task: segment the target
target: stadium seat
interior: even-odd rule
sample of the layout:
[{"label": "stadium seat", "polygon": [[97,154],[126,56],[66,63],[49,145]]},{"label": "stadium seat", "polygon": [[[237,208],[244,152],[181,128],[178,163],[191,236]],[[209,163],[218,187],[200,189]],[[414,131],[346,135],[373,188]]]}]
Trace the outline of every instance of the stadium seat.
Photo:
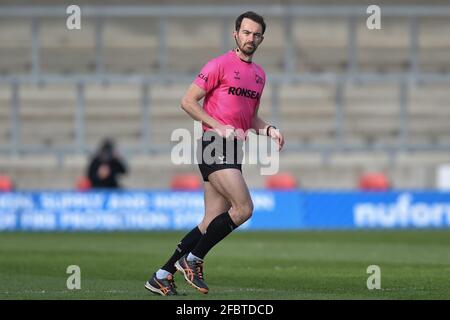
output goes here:
[{"label": "stadium seat", "polygon": [[0,192],[8,192],[13,191],[13,184],[12,179],[8,176],[4,175],[0,175]]},{"label": "stadium seat", "polygon": [[390,184],[388,179],[385,174],[381,173],[365,173],[360,176],[359,181],[359,187],[361,190],[372,191],[384,191],[389,189],[390,188]]},{"label": "stadium seat", "polygon": [[178,174],[173,177],[171,181],[171,185],[170,186],[172,190],[198,190],[202,188],[202,184],[200,179],[198,175],[196,174]]},{"label": "stadium seat", "polygon": [[82,176],[78,178],[76,184],[76,190],[79,191],[87,191],[91,189],[91,183],[87,176]]},{"label": "stadium seat", "polygon": [[291,190],[297,188],[297,182],[295,178],[292,174],[288,173],[281,173],[279,174],[273,175],[266,178],[265,185],[267,189],[268,189]]}]

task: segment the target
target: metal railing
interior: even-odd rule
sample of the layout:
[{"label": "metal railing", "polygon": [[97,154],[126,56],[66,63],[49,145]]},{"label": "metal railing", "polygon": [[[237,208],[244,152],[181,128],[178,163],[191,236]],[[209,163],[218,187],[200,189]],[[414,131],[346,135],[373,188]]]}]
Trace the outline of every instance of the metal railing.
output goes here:
[{"label": "metal railing", "polygon": [[[280,106],[280,86],[292,83],[313,83],[330,84],[335,87],[335,119],[336,137],[334,144],[325,146],[290,144],[287,150],[315,151],[326,153],[338,150],[366,150],[375,149],[393,153],[399,150],[450,150],[450,145],[409,145],[408,140],[408,117],[409,101],[408,97],[411,86],[425,83],[450,84],[450,73],[422,73],[419,64],[420,47],[419,34],[421,17],[450,17],[450,6],[394,6],[382,7],[382,17],[409,18],[409,39],[408,70],[404,72],[382,74],[363,72],[358,68],[357,18],[366,19],[366,6],[333,6],[329,7],[309,6],[280,6],[260,5],[250,7],[244,6],[81,6],[82,16],[95,19],[95,71],[90,74],[71,74],[67,75],[43,73],[41,69],[41,31],[40,24],[42,19],[50,17],[67,17],[66,7],[0,6],[0,17],[20,17],[29,19],[31,32],[30,72],[26,74],[0,75],[0,86],[9,85],[11,89],[11,124],[10,145],[0,148],[0,152],[16,154],[26,152],[52,152],[59,155],[75,152],[82,153],[87,151],[84,135],[85,123],[85,89],[88,85],[105,83],[132,84],[141,87],[141,148],[127,151],[131,153],[166,152],[169,147],[152,144],[150,130],[149,112],[152,102],[150,91],[153,83],[178,82],[189,83],[194,75],[179,74],[168,71],[168,49],[167,41],[168,19],[175,17],[200,17],[204,16],[222,19],[220,36],[223,50],[227,50],[229,45],[228,34],[230,26],[226,21],[249,9],[256,11],[265,16],[269,21],[271,17],[282,18],[286,45],[283,52],[284,62],[281,72],[270,75],[272,121],[279,122]],[[20,87],[25,84],[51,84],[62,83],[73,85],[76,91],[75,138],[73,146],[48,149],[42,146],[31,148],[22,146],[20,140]],[[348,83],[368,84],[375,83],[388,83],[398,85],[398,102],[400,118],[398,142],[395,146],[389,145],[377,145],[353,146],[345,142],[345,104],[344,93]],[[113,74],[105,72],[103,30],[105,19],[114,17],[152,17],[158,19],[158,72],[154,74]],[[300,17],[338,17],[347,19],[347,67],[344,73],[295,73],[297,61],[293,37],[293,19]]]}]

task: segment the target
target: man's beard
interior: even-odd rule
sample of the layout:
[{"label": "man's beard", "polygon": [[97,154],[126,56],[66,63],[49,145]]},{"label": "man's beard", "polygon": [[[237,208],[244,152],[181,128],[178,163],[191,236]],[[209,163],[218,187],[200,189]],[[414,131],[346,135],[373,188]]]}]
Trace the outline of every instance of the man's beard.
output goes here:
[{"label": "man's beard", "polygon": [[[255,44],[251,42],[246,43],[244,46],[241,46],[238,41],[236,37],[235,40],[237,47],[238,45],[239,50],[245,54],[245,55],[249,56],[253,54],[256,50],[257,48]],[[252,48],[251,49],[247,49],[244,47],[248,44],[251,44],[252,46]]]}]

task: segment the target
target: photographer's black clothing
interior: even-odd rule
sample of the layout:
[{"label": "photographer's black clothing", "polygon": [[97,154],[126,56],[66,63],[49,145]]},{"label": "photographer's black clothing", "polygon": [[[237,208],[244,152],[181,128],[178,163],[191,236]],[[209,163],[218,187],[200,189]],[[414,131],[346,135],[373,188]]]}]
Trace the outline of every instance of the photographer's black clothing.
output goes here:
[{"label": "photographer's black clothing", "polygon": [[[120,186],[118,182],[118,176],[127,172],[127,169],[124,163],[119,159],[114,157],[108,160],[102,159],[98,156],[93,158],[89,166],[88,172],[88,176],[93,188],[119,188]],[[102,163],[109,166],[110,173],[105,179],[101,179],[98,175],[98,171]]]}]

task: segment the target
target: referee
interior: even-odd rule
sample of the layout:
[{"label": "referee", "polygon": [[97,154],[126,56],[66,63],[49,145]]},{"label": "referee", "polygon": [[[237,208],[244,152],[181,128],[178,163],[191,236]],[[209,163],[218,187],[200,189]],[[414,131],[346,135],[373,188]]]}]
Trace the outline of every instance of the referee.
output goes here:
[{"label": "referee", "polygon": [[[173,255],[145,284],[146,288],[154,293],[166,296],[177,294],[173,276],[177,270],[181,272],[188,283],[202,293],[206,294],[209,290],[203,275],[203,265],[205,256],[214,246],[251,217],[253,210],[253,203],[247,186],[242,174],[243,143],[247,130],[254,129],[257,133],[269,136],[277,142],[279,151],[283,147],[284,137],[277,128],[267,123],[258,116],[258,110],[266,79],[264,69],[252,61],[253,55],[263,41],[266,27],[263,17],[250,11],[242,14],[236,19],[233,35],[236,45],[235,49],[229,51],[224,54],[209,61],[202,69],[187,91],[181,102],[182,107],[194,120],[202,122],[203,130],[199,168],[204,181],[204,193],[205,213],[202,221],[179,242]],[[203,107],[199,102],[204,98]]]}]

